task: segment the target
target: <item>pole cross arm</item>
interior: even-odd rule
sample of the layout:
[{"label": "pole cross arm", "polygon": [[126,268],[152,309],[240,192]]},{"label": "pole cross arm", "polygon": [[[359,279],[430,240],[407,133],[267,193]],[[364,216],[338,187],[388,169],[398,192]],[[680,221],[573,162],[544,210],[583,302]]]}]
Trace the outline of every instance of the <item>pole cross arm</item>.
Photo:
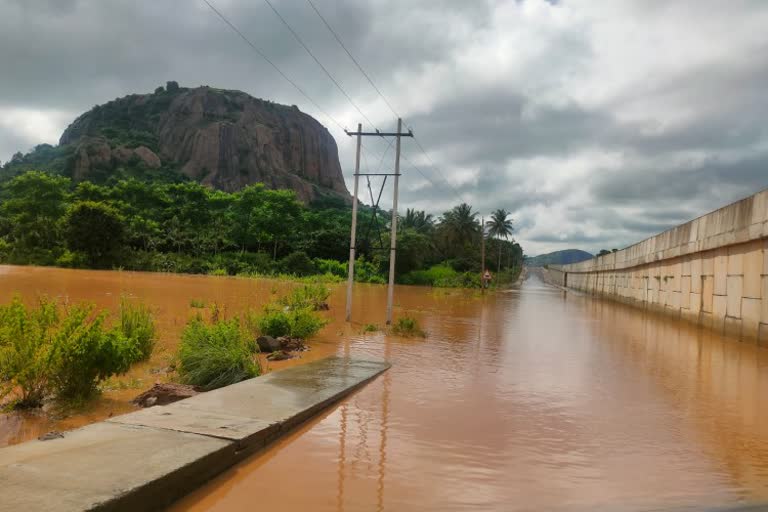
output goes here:
[{"label": "pole cross arm", "polygon": [[364,132],[360,131],[356,132],[350,132],[345,129],[345,133],[349,136],[369,136],[392,137],[398,137],[396,136],[405,137],[414,137],[412,129],[407,132],[380,132],[378,129],[374,132]]}]

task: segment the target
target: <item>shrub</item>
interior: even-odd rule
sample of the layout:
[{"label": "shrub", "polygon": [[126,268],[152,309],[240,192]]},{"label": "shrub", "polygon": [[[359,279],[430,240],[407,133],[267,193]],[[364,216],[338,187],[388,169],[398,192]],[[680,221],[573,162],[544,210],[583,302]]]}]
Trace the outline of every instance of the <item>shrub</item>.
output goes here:
[{"label": "shrub", "polygon": [[28,309],[17,296],[10,304],[0,307],[0,379],[3,383],[0,387],[0,397],[5,397],[14,392],[18,392],[16,407],[31,407],[41,405],[44,398],[52,393],[56,398],[73,399],[86,399],[96,391],[98,383],[113,375],[124,373],[141,355],[136,339],[125,336],[120,328],[104,330],[105,311],[94,315],[94,306],[87,304],[74,305],[61,311],[55,302],[42,298],[37,308]]},{"label": "shrub", "polygon": [[384,284],[387,282],[385,278],[379,274],[378,266],[372,262],[369,262],[362,257],[360,257],[355,264],[355,281],[359,282],[380,284]]},{"label": "shrub", "polygon": [[327,324],[326,320],[308,308],[290,310],[278,309],[273,306],[267,306],[263,314],[259,316],[250,314],[248,324],[255,330],[255,334],[266,335],[274,337],[289,336],[287,337],[307,339],[314,335]]},{"label": "shrub", "polygon": [[263,335],[275,337],[286,336],[290,334],[291,329],[289,317],[285,311],[274,309],[267,309],[263,315],[259,316],[252,316],[249,324],[255,327],[257,333]]},{"label": "shrub", "polygon": [[295,338],[308,339],[314,335],[327,324],[327,320],[314,313],[308,309],[301,309],[288,312],[290,324],[290,337]]},{"label": "shrub", "polygon": [[195,308],[205,308],[205,303],[203,300],[197,299],[191,299],[190,302],[190,307]]},{"label": "shrub", "polygon": [[156,330],[153,316],[148,307],[142,304],[132,305],[124,296],[121,300],[120,311],[120,330],[125,337],[133,341],[138,351],[138,360],[146,360],[150,357],[156,341]]},{"label": "shrub", "polygon": [[0,306],[0,382],[0,399],[4,398],[17,389],[20,395],[16,402],[16,407],[35,407],[41,405],[43,400],[50,390],[49,378],[54,364],[51,339],[55,326],[59,319],[56,304],[43,298],[37,311],[29,311],[17,296],[9,305]]},{"label": "shrub", "polygon": [[183,333],[179,353],[179,374],[182,382],[209,390],[232,384],[259,375],[260,368],[254,356],[255,348],[254,344],[249,342],[241,329],[237,319],[217,321],[209,325],[200,318],[195,318],[188,324]]},{"label": "shrub", "polygon": [[309,283],[293,290],[290,295],[280,299],[279,303],[291,310],[304,309],[308,308],[316,311],[322,309],[330,295],[330,291],[323,283]]},{"label": "shrub", "polygon": [[366,324],[362,329],[362,333],[375,332],[379,331],[379,327],[375,324]]},{"label": "shrub", "polygon": [[299,276],[308,276],[316,273],[317,271],[311,259],[303,251],[297,251],[290,254],[281,260],[280,265],[283,271],[287,273]]},{"label": "shrub", "polygon": [[409,337],[411,336],[426,337],[426,332],[421,329],[417,320],[413,317],[405,316],[397,319],[397,320],[391,329],[392,333],[397,335]]},{"label": "shrub", "polygon": [[343,278],[347,277],[348,273],[348,268],[347,264],[331,259],[318,259],[313,260],[318,272],[322,274],[331,274]]},{"label": "shrub", "polygon": [[120,329],[104,330],[105,311],[95,315],[91,304],[81,304],[70,307],[59,328],[52,338],[54,364],[52,378],[54,392],[59,398],[72,399],[81,399],[88,398],[96,391],[98,383],[113,375],[125,373],[133,362],[139,359],[141,355],[135,340],[127,338]]}]

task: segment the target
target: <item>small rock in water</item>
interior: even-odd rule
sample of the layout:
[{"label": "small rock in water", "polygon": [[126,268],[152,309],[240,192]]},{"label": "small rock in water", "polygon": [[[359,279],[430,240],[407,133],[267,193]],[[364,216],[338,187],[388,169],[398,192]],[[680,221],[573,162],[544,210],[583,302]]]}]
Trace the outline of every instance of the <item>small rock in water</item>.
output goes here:
[{"label": "small rock in water", "polygon": [[150,407],[156,405],[164,405],[197,395],[200,391],[197,387],[188,385],[171,383],[156,383],[152,388],[136,397],[133,401],[134,404],[143,407]]},{"label": "small rock in water", "polygon": [[281,345],[280,341],[270,336],[259,336],[256,341],[260,351],[264,353],[271,353],[281,349]]},{"label": "small rock in water", "polygon": [[55,439],[64,438],[64,434],[62,432],[56,431],[51,431],[47,433],[38,437],[38,440],[43,441],[51,440]]},{"label": "small rock in water", "polygon": [[270,361],[279,361],[289,359],[291,359],[293,356],[287,352],[281,350],[270,353],[266,358]]}]

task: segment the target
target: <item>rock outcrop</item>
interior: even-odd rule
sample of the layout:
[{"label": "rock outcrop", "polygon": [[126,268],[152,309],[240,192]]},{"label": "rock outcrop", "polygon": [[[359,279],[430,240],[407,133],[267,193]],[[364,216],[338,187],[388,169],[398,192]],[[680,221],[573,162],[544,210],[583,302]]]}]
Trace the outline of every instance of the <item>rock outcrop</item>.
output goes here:
[{"label": "rock outcrop", "polygon": [[96,168],[102,171],[136,162],[150,169],[168,168],[175,169],[192,179],[225,191],[236,191],[250,184],[261,182],[271,188],[287,188],[295,190],[300,200],[309,201],[323,195],[332,195],[348,201],[350,197],[344,182],[335,141],[326,128],[317,121],[294,106],[289,107],[254,98],[243,92],[202,87],[191,89],[169,87],[167,91],[161,87],[153,94],[127,96],[97,107],[82,115],[69,126],[60,139],[60,144],[76,146],[73,176],[76,180],[87,179]]}]

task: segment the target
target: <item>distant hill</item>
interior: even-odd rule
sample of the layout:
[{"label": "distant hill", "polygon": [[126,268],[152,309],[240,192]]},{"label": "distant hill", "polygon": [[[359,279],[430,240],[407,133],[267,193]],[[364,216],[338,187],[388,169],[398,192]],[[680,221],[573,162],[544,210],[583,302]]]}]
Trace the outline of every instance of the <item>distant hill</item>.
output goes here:
[{"label": "distant hill", "polygon": [[580,262],[590,259],[594,256],[586,251],[575,249],[566,249],[568,250],[563,250],[527,258],[525,262],[526,266],[561,265]]},{"label": "distant hill", "polygon": [[251,97],[244,92],[207,87],[189,88],[179,87],[176,82],[168,82],[167,87],[158,87],[153,94],[134,94],[96,106],[73,121],[62,135],[58,146],[40,145],[27,155],[17,154],[0,171],[0,181],[30,169],[48,171],[70,177],[76,181],[86,180],[101,183],[114,179],[133,177],[167,181],[194,180],[221,190],[232,192],[254,183],[264,183],[268,188],[293,189],[301,200],[310,201],[329,196],[349,202],[350,196],[346,188],[339,161],[336,143],[330,133],[317,121],[294,106],[286,106]]}]

